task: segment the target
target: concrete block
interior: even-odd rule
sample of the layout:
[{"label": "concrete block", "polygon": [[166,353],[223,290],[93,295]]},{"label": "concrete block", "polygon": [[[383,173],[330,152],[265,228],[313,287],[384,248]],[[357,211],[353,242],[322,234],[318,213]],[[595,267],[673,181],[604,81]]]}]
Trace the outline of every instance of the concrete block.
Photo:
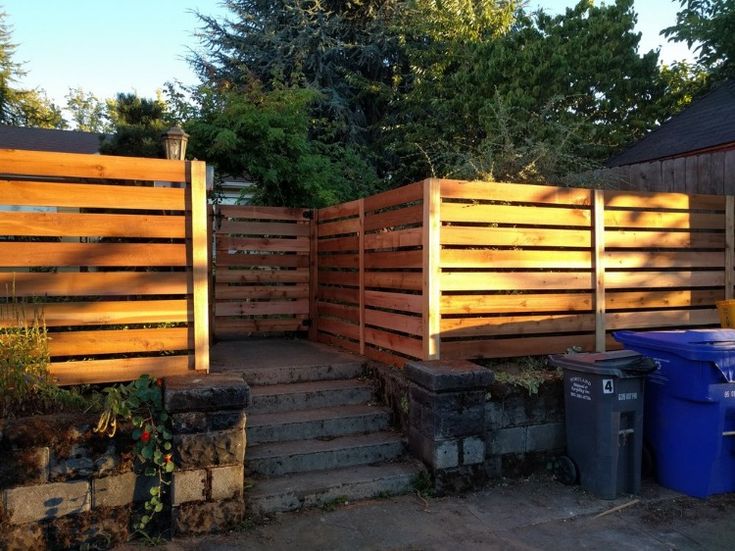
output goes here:
[{"label": "concrete block", "polygon": [[498,402],[487,402],[485,406],[485,424],[486,430],[490,431],[502,428],[503,426],[503,411],[502,404]]},{"label": "concrete block", "polygon": [[240,375],[224,374],[204,374],[202,375],[186,375],[166,378],[164,386],[164,406],[169,413],[174,413],[194,411],[218,411],[230,409],[242,410],[248,406],[250,399],[250,390],[248,386]]},{"label": "concrete block", "polygon": [[244,469],[242,465],[217,467],[211,469],[210,473],[211,479],[211,500],[219,501],[242,495],[244,483]]},{"label": "concrete block", "polygon": [[459,452],[457,440],[435,440],[412,430],[409,434],[409,445],[413,453],[417,456],[433,469],[443,469],[455,467],[459,466]]},{"label": "concrete block", "polygon": [[495,431],[491,433],[490,455],[501,455],[511,453],[524,453],[526,450],[526,427],[515,427]]},{"label": "concrete block", "polygon": [[172,530],[175,536],[200,535],[215,532],[220,532],[235,527],[243,521],[245,509],[243,499],[239,497],[227,501],[211,502],[195,502],[187,503],[179,507],[175,507],[172,512]]},{"label": "concrete block", "polygon": [[34,486],[24,486],[6,490],[3,493],[4,508],[9,517],[11,524],[19,524],[84,512],[90,510],[91,498],[90,485],[88,481],[81,480],[72,482],[42,484]]},{"label": "concrete block", "polygon": [[132,472],[92,480],[92,508],[107,507],[115,507],[124,506],[134,502],[137,503],[145,501],[150,497],[150,489],[158,484],[158,477],[147,477],[138,475]]},{"label": "concrete block", "polygon": [[46,483],[49,479],[49,468],[50,454],[48,446],[16,450],[3,450],[0,454],[0,480],[5,481],[7,485],[30,485]]},{"label": "concrete block", "polygon": [[208,430],[207,415],[205,412],[197,411],[188,412],[176,413],[171,415],[172,429],[174,434],[187,434],[205,432]]},{"label": "concrete block", "polygon": [[246,438],[244,430],[233,430],[231,431],[222,431],[194,434],[174,435],[173,442],[175,461],[176,465],[184,470],[188,469],[213,466],[217,465],[242,464],[244,460]]},{"label": "concrete block", "polygon": [[207,420],[208,430],[214,431],[229,430],[243,430],[246,426],[246,419],[247,419],[245,411],[219,411],[210,413],[207,416]]},{"label": "concrete block", "polygon": [[466,390],[474,388],[484,388],[490,385],[494,378],[493,372],[486,368],[466,360],[434,360],[432,361],[415,361],[407,362],[405,369],[406,376],[411,381],[427,389],[438,393],[450,391]]},{"label": "concrete block", "polygon": [[469,465],[484,463],[485,457],[486,447],[484,439],[477,437],[470,437],[462,440],[462,465]]},{"label": "concrete block", "polygon": [[526,451],[530,452],[535,451],[550,451],[564,448],[565,444],[565,428],[564,423],[547,423],[547,424],[527,426]]},{"label": "concrete block", "polygon": [[484,391],[472,391],[437,393],[425,389],[415,384],[411,384],[409,389],[410,409],[410,425],[417,429],[425,435],[439,439],[465,436],[484,433],[485,427],[485,406]]},{"label": "concrete block", "polygon": [[171,502],[173,506],[177,506],[187,502],[202,501],[206,498],[207,478],[207,472],[203,469],[198,470],[180,471],[175,471],[172,476],[171,493]]}]

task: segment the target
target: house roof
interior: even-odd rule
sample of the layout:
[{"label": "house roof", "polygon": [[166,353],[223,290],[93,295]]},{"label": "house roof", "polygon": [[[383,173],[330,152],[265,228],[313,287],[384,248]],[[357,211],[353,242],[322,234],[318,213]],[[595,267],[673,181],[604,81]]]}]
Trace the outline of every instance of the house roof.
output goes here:
[{"label": "house roof", "polygon": [[0,148],[73,153],[81,153],[94,154],[99,153],[100,138],[98,134],[88,132],[64,130],[18,127],[0,125]]},{"label": "house roof", "polygon": [[735,142],[735,79],[723,83],[707,94],[695,100],[686,108],[666,121],[659,127],[621,153],[610,158],[606,163],[608,167],[627,165],[682,155],[686,153],[712,148]]}]

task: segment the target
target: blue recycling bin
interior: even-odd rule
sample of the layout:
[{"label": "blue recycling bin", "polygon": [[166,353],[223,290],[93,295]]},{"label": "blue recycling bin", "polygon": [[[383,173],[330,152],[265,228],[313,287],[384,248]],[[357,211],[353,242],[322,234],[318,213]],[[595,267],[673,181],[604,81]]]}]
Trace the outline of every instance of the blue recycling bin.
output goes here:
[{"label": "blue recycling bin", "polygon": [[657,479],[660,484],[691,496],[703,498],[713,494],[735,491],[735,329],[708,329],[702,330],[653,331],[649,332],[617,331],[613,336],[626,347],[649,357],[655,362],[657,369],[648,375],[644,411],[644,437],[652,452]]}]

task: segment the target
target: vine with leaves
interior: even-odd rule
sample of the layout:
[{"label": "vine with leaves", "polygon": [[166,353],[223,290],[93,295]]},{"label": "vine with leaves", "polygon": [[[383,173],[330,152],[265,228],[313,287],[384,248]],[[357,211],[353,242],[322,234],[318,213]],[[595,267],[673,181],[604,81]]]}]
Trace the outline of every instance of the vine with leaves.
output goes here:
[{"label": "vine with leaves", "polygon": [[144,505],[144,512],[134,525],[134,530],[144,536],[148,536],[146,529],[153,517],[164,509],[163,495],[166,487],[170,485],[170,478],[175,466],[172,456],[172,435],[170,429],[170,418],[164,407],[160,379],[154,379],[146,374],[129,384],[112,386],[104,389],[105,397],[104,408],[94,432],[107,434],[110,438],[114,436],[121,421],[131,423],[133,427],[132,437],[135,442],[134,454],[140,463],[145,476],[157,478],[156,484],[150,488],[149,496]]}]

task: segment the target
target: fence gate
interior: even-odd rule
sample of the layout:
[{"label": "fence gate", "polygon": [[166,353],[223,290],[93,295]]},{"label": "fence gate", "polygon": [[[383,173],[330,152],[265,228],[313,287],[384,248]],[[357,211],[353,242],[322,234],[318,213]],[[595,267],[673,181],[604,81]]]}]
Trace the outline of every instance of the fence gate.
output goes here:
[{"label": "fence gate", "polygon": [[307,209],[245,206],[216,206],[213,210],[214,256],[214,333],[216,339],[230,339],[307,330],[309,314],[309,278],[311,211]]}]

